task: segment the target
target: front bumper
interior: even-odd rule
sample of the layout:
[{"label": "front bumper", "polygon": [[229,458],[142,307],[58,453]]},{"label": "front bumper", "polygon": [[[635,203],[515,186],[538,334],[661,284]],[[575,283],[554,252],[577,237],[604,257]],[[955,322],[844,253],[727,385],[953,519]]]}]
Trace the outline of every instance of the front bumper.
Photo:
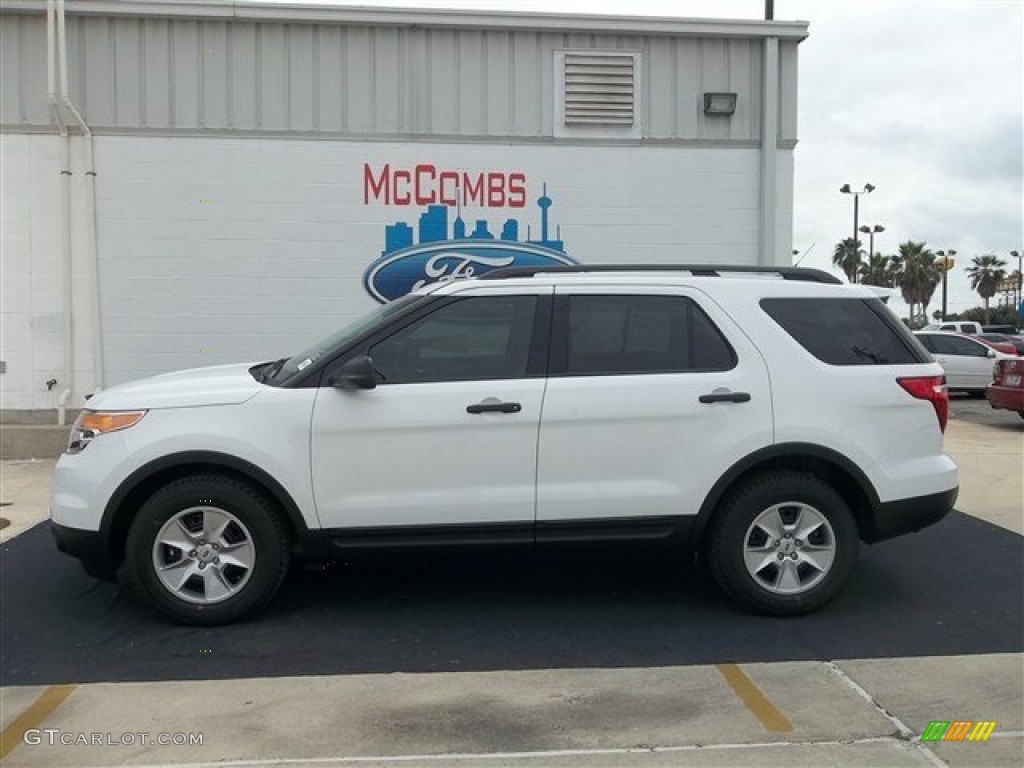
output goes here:
[{"label": "front bumper", "polygon": [[101,532],[71,528],[51,521],[51,531],[59,551],[79,559],[87,573],[95,578],[108,581],[116,581],[116,573],[111,561],[109,548]]},{"label": "front bumper", "polygon": [[952,510],[958,495],[959,486],[939,493],[882,503],[876,509],[872,528],[865,537],[866,542],[873,543],[920,530],[940,521]]}]

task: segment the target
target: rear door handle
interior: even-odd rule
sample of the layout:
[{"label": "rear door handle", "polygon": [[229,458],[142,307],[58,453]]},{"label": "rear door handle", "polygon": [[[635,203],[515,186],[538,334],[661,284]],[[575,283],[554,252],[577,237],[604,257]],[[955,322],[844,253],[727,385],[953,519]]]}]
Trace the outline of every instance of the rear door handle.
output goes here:
[{"label": "rear door handle", "polygon": [[729,402],[738,403],[749,402],[752,396],[746,392],[741,392],[721,391],[717,390],[711,393],[699,396],[699,403],[706,403]]},{"label": "rear door handle", "polygon": [[466,411],[470,414],[478,414],[490,412],[509,413],[516,413],[521,412],[522,408],[521,403],[511,402],[502,402],[489,399],[479,403],[467,406]]}]

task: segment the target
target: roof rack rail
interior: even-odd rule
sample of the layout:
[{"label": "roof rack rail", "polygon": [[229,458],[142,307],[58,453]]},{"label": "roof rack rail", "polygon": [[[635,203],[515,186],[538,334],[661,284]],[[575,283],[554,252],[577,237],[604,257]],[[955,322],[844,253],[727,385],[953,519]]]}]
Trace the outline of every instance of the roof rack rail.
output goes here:
[{"label": "roof rack rail", "polygon": [[618,272],[688,272],[696,276],[706,276],[717,277],[725,273],[740,273],[777,275],[782,278],[788,280],[834,284],[843,284],[840,279],[822,270],[811,268],[700,264],[639,264],[635,265],[619,264],[600,264],[598,265],[578,265],[522,267],[513,266],[495,269],[482,274],[479,279],[486,280],[493,280],[530,277],[540,274],[562,274]]}]

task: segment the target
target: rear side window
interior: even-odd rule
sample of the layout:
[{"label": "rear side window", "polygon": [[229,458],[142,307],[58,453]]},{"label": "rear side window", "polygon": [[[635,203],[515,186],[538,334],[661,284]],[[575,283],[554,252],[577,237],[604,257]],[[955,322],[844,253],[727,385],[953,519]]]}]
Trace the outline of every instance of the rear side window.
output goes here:
[{"label": "rear side window", "polygon": [[928,362],[928,356],[909,332],[885,309],[880,300],[816,298],[778,298],[761,300],[761,306],[767,314],[810,353],[827,364],[841,366],[864,365],[890,365]]},{"label": "rear side window", "polygon": [[928,335],[923,334],[919,337],[929,351],[938,354],[978,357],[987,357],[989,348],[982,344],[960,336],[932,334]]},{"label": "rear side window", "polygon": [[646,295],[573,295],[562,306],[560,328],[566,332],[555,334],[564,342],[554,353],[564,355],[562,366],[556,359],[553,368],[564,370],[568,375],[609,375],[728,370],[736,364],[734,352],[713,323],[691,299],[678,296]]}]

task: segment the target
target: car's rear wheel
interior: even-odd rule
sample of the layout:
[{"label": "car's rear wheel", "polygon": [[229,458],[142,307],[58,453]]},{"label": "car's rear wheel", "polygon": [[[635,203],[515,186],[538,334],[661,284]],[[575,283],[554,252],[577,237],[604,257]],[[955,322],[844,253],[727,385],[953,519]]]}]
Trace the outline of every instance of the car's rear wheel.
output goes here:
[{"label": "car's rear wheel", "polygon": [[772,615],[795,615],[816,610],[834,598],[847,581],[855,563],[859,544],[857,528],[847,504],[831,486],[814,476],[795,472],[770,472],[749,479],[728,496],[713,521],[706,550],[712,575],[725,593],[742,605]]},{"label": "car's rear wheel", "polygon": [[286,529],[273,504],[253,486],[221,475],[198,475],[178,479],[161,488],[143,504],[129,531],[123,575],[130,586],[143,600],[168,617],[187,624],[210,625],[237,621],[264,606],[274,595],[287,572],[290,547]]}]

